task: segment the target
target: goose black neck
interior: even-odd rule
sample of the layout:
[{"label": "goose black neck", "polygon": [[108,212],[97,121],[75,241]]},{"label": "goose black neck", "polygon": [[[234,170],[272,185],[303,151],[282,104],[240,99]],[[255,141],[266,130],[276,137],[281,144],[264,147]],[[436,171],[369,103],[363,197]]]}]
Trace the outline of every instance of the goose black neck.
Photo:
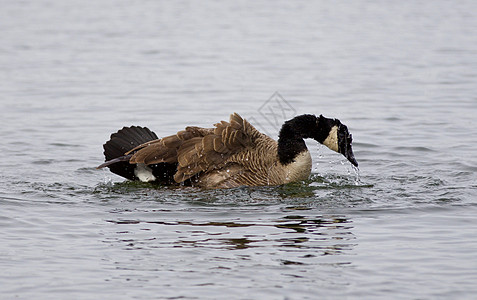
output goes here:
[{"label": "goose black neck", "polygon": [[304,138],[311,138],[314,131],[317,126],[317,117],[313,115],[301,115],[285,122],[282,127],[279,133],[278,146],[278,157],[280,162],[285,165],[291,163],[301,153],[307,149]]}]

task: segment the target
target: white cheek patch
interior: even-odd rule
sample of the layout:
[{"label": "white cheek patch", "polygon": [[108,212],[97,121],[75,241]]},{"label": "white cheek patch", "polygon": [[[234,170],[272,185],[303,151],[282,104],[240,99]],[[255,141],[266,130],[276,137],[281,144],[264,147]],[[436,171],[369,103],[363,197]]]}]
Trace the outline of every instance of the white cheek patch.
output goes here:
[{"label": "white cheek patch", "polygon": [[142,182],[149,182],[154,181],[157,179],[156,178],[152,173],[152,169],[142,163],[139,163],[134,170],[134,173],[138,179]]},{"label": "white cheek patch", "polygon": [[329,148],[330,149],[337,152],[339,151],[338,140],[338,126],[333,126],[330,131],[328,137],[324,140],[323,144]]}]

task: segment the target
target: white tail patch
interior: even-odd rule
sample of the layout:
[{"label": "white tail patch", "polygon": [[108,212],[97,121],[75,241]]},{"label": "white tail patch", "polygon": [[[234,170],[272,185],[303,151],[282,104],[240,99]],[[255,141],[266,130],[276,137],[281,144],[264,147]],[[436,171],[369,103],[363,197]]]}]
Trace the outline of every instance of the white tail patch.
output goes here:
[{"label": "white tail patch", "polygon": [[138,179],[142,182],[148,182],[155,181],[156,179],[152,172],[152,169],[147,166],[143,163],[138,163],[140,164],[137,164],[135,170],[134,168],[134,173]]},{"label": "white tail patch", "polygon": [[323,145],[327,146],[330,149],[336,152],[340,151],[339,150],[338,141],[338,126],[333,126],[330,131],[328,137],[324,140]]}]

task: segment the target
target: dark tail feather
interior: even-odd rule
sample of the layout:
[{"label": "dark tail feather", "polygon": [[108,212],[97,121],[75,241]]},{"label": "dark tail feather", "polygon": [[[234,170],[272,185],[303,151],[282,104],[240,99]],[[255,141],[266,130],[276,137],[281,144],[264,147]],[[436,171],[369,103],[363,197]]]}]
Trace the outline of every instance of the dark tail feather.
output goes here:
[{"label": "dark tail feather", "polygon": [[99,168],[108,167],[113,173],[131,180],[136,179],[134,172],[135,166],[129,163],[130,155],[123,155],[128,151],[140,145],[150,141],[158,139],[157,135],[145,127],[133,126],[131,127],[124,127],[116,133],[112,134],[109,141],[103,145],[105,158],[106,162],[97,167]]},{"label": "dark tail feather", "polygon": [[111,165],[120,162],[128,162],[132,156],[132,154],[127,155],[123,156],[107,161],[104,163],[98,166],[97,169],[99,169],[110,166]]},{"label": "dark tail feather", "polygon": [[112,134],[109,141],[103,145],[104,150],[104,154],[107,161],[124,155],[128,151],[140,145],[150,141],[158,139],[157,135],[145,127],[134,126],[130,127],[124,127],[116,133]]}]

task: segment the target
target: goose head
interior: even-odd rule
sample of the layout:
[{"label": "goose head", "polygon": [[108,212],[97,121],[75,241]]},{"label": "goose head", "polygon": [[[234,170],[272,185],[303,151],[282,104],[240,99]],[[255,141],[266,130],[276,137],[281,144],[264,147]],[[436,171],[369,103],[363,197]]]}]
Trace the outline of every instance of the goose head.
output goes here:
[{"label": "goose head", "polygon": [[317,120],[314,134],[312,137],[319,142],[326,146],[330,149],[341,154],[347,158],[349,162],[353,164],[356,167],[358,167],[358,163],[355,158],[353,153],[352,146],[352,136],[349,132],[347,126],[341,123],[338,119],[334,119],[326,118],[321,115]]},{"label": "goose head", "polygon": [[343,124],[337,119],[327,118],[321,115],[319,116],[305,114],[296,117],[285,122],[280,131],[278,142],[278,156],[282,164],[287,164],[293,161],[295,157],[303,151],[307,150],[303,138],[311,138],[346,157],[354,166],[358,166],[352,150],[352,137],[348,130],[347,126]]}]

